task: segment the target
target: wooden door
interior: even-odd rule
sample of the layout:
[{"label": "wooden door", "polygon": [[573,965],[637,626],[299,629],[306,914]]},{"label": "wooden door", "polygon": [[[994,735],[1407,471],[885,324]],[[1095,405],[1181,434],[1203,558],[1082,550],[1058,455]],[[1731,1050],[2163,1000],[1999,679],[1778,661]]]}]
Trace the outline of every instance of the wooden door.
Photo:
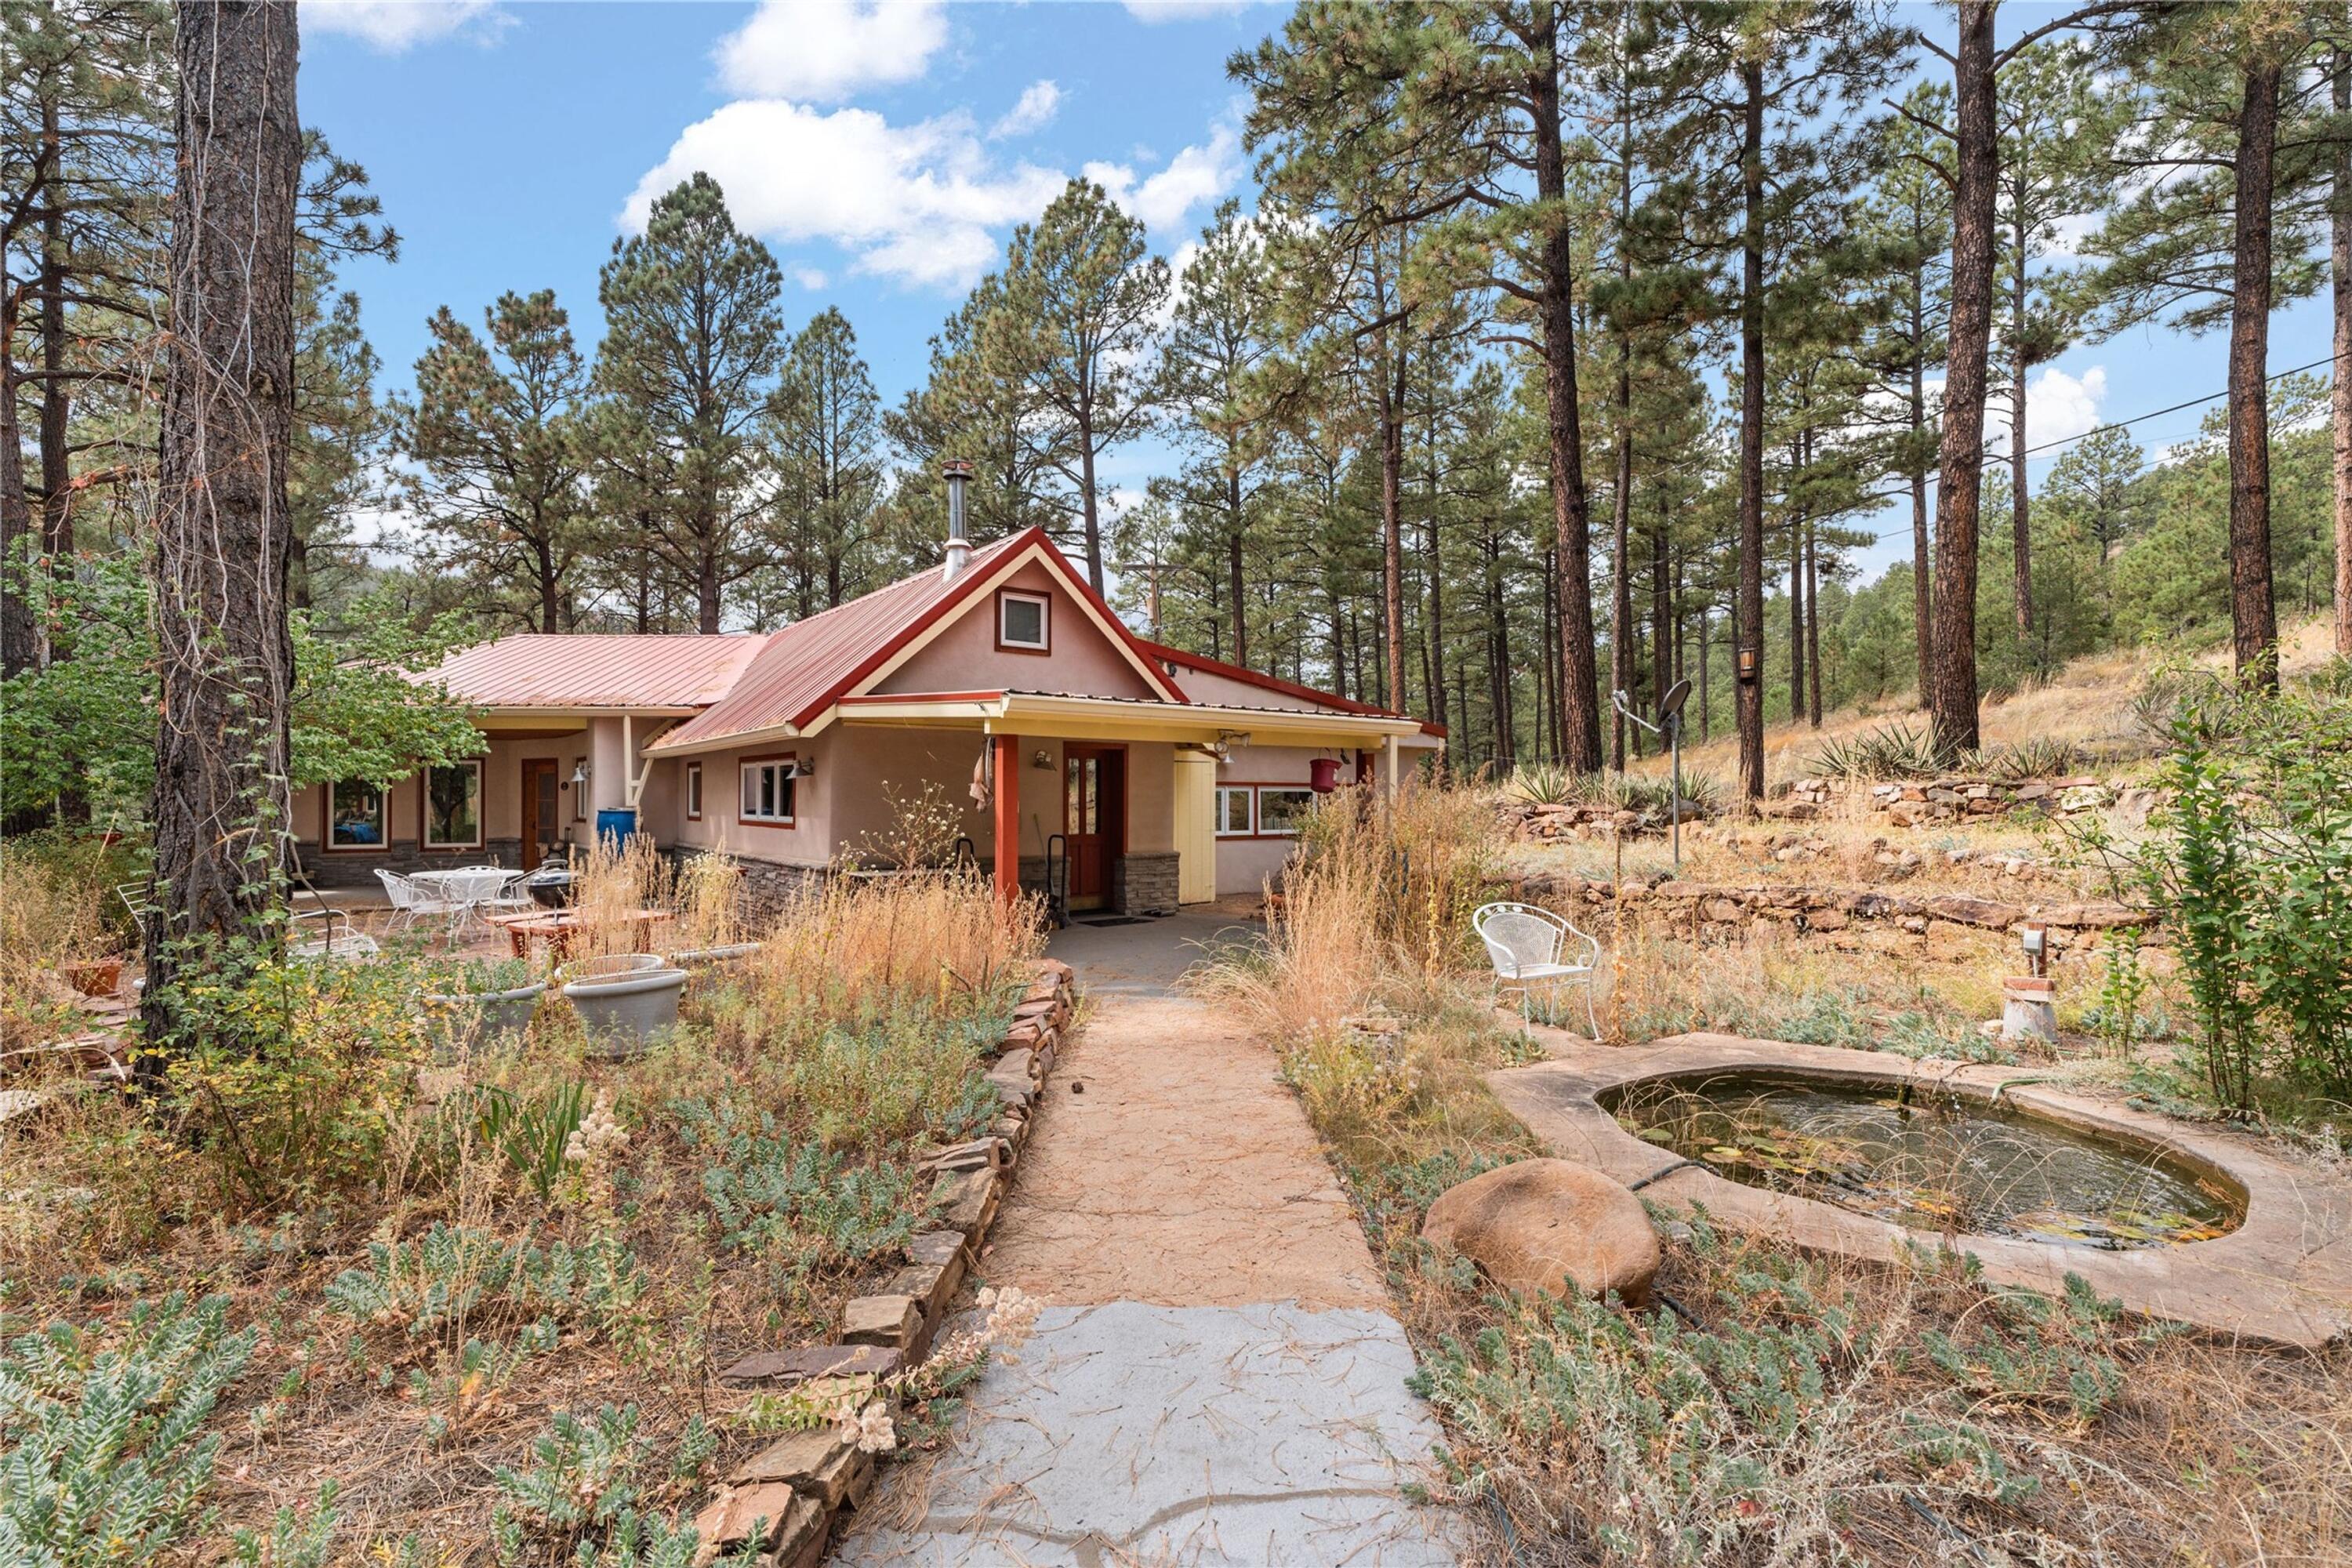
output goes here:
[{"label": "wooden door", "polygon": [[1069,904],[1072,909],[1101,908],[1110,895],[1113,858],[1124,851],[1125,805],[1124,750],[1118,748],[1073,745],[1065,749],[1065,829],[1069,858]]},{"label": "wooden door", "polygon": [[533,869],[540,864],[542,846],[557,843],[560,833],[560,796],[557,762],[552,759],[526,759],[521,763],[520,820],[522,826],[520,855],[522,869]]}]

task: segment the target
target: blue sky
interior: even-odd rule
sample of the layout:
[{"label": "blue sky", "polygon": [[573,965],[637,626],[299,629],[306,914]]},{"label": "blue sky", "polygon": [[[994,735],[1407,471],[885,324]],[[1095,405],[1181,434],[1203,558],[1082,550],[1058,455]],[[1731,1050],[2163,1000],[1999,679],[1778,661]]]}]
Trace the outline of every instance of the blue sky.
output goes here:
[{"label": "blue sky", "polygon": [[[1090,173],[1145,219],[1163,252],[1192,239],[1223,195],[1253,195],[1238,132],[1243,103],[1223,68],[1228,56],[1281,25],[1276,6],[1154,0],[940,5],[930,0],[783,0],[763,5],[519,3],[514,0],[323,0],[303,6],[302,117],[369,173],[404,245],[397,264],[362,260],[347,270],[391,389],[406,389],[430,312],[445,302],[472,321],[500,290],[554,288],[586,351],[599,335],[595,273],[646,199],[698,166],[719,177],[740,220],[769,243],[785,269],[788,325],[835,304],[851,319],[887,403],[922,380],[927,340],[1006,240],[1072,174]],[[2221,389],[2226,342],[2146,329],[2068,353],[2040,373],[2030,402],[2034,444]],[[2326,303],[2311,300],[2273,320],[2271,364],[2280,370],[2327,353]],[[2149,451],[2195,435],[2201,408],[2134,427]],[[1133,486],[1164,458],[1139,447],[1111,466],[1113,481]],[[1907,554],[1906,518],[1888,511],[1876,526],[1905,532],[1865,555],[1864,566]],[[2003,7],[2004,30],[2031,26],[2043,7]],[[1917,7],[1921,26],[1944,33],[1943,13]]]}]

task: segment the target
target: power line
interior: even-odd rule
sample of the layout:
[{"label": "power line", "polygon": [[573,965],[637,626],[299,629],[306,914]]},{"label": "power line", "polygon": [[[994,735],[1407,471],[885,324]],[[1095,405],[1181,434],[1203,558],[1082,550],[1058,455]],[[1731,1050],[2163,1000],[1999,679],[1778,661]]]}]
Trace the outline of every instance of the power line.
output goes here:
[{"label": "power line", "polygon": [[[2227,388],[2127,418],[2095,426],[2074,435],[2057,438],[2024,449],[2022,456],[2028,458],[2110,430],[2117,430],[2207,404],[2229,395]],[[2303,365],[2265,375],[2265,384],[2330,364],[2336,356],[2330,354]],[[1897,500],[1911,494],[1908,485],[1898,489],[1865,494],[1864,500]],[[1907,526],[1874,536],[1874,543],[1908,536],[1913,531]],[[2008,464],[2015,460],[2008,454],[1986,454],[1985,463]]]}]

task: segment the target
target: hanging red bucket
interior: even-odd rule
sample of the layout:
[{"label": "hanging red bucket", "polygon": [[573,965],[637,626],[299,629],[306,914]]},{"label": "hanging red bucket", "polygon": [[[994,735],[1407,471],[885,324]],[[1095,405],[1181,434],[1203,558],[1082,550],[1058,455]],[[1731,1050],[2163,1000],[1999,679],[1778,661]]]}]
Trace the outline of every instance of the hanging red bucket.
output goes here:
[{"label": "hanging red bucket", "polygon": [[1311,788],[1318,794],[1330,794],[1337,788],[1340,763],[1337,758],[1314,758],[1309,763]]}]

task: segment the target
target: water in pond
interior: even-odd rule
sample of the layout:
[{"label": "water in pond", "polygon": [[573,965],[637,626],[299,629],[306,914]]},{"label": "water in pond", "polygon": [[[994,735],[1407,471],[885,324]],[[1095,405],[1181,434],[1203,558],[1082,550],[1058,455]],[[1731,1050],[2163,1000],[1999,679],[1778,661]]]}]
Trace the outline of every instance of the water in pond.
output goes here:
[{"label": "water in pond", "polygon": [[1743,1077],[1682,1086],[1639,1085],[1611,1107],[1628,1130],[1747,1184],[1800,1194],[1918,1229],[1966,1231],[2116,1249],[2209,1239],[2233,1228],[2241,1217],[2237,1197],[2218,1184],[2145,1146],[2093,1138],[2051,1122],[1949,1097],[1928,1102],[1896,1086],[1848,1088]]}]

